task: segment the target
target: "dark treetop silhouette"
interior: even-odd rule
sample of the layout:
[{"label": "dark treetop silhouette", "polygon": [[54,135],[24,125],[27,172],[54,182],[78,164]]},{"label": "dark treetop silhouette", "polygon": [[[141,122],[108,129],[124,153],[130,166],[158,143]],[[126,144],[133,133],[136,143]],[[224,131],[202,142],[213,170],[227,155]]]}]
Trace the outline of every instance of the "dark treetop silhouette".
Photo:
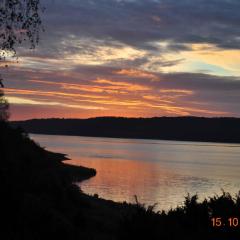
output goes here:
[{"label": "dark treetop silhouette", "polygon": [[16,44],[20,44],[24,41],[28,41],[31,47],[35,47],[39,40],[39,32],[41,24],[40,11],[40,0],[1,0],[0,7],[0,43],[1,57],[5,58],[4,57],[10,53],[16,54],[15,48]]},{"label": "dark treetop silhouette", "polygon": [[[5,61],[7,57],[11,57],[16,56],[16,45],[21,44],[24,42],[28,42],[33,49],[39,41],[39,34],[41,26],[40,9],[40,0],[1,0],[0,5],[0,69],[7,66]],[[9,116],[8,108],[9,106],[6,99],[4,98],[3,85],[0,71],[0,120],[7,120]]]}]

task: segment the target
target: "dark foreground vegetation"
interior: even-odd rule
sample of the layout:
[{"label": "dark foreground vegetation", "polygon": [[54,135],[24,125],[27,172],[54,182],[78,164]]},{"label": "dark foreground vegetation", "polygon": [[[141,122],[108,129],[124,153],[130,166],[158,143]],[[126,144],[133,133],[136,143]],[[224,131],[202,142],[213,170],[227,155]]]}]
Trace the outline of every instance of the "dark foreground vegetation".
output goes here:
[{"label": "dark foreground vegetation", "polygon": [[227,192],[199,203],[196,196],[185,198],[185,205],[167,212],[154,212],[154,207],[146,207],[135,200],[137,204],[117,203],[84,194],[72,181],[83,180],[96,174],[95,170],[66,165],[61,161],[67,158],[63,155],[47,152],[35,143],[20,129],[13,129],[6,123],[0,121],[0,156],[1,161],[0,176],[1,203],[0,201],[1,224],[0,239],[9,240],[32,240],[55,239],[61,240],[94,239],[112,240],[137,239],[165,239],[173,240],[178,239],[191,240],[195,239],[208,240],[222,239],[231,240],[240,239],[240,226],[236,227],[221,226],[213,228],[210,218],[215,217],[220,217],[227,223],[229,217],[240,217],[240,197],[233,198]]},{"label": "dark foreground vegetation", "polygon": [[98,117],[100,118],[82,119],[38,119],[16,122],[11,123],[16,126],[20,126],[30,133],[66,135],[84,136],[105,137],[128,138],[156,139],[171,140],[217,142],[240,143],[240,118],[212,118],[190,117],[171,117],[149,118],[128,118],[106,117]]}]

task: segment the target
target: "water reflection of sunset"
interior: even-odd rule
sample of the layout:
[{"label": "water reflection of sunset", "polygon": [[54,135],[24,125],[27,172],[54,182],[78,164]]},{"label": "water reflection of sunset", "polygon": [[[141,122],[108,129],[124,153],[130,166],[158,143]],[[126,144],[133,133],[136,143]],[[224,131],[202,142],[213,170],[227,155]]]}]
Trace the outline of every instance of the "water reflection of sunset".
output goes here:
[{"label": "water reflection of sunset", "polygon": [[118,201],[134,202],[134,195],[137,195],[139,201],[148,205],[159,203],[157,209],[167,209],[174,207],[182,203],[187,193],[194,194],[198,193],[201,199],[217,193],[221,193],[221,188],[234,194],[239,191],[240,179],[240,166],[239,162],[240,148],[236,145],[227,144],[183,142],[133,139],[96,138],[92,137],[60,136],[37,135],[32,135],[35,140],[52,151],[66,153],[72,160],[65,161],[68,164],[80,165],[97,169],[96,176],[79,184],[84,192],[90,194],[97,194],[103,198]]},{"label": "water reflection of sunset", "polygon": [[[162,168],[154,163],[142,162],[134,161],[130,160],[112,159],[96,159],[86,158],[84,159],[67,161],[67,163],[76,165],[80,165],[97,169],[97,175],[93,178],[82,183],[81,182],[81,187],[83,190],[87,189],[87,192],[91,194],[97,193],[94,186],[98,186],[104,193],[104,197],[108,199],[113,199],[116,201],[128,201],[132,202],[134,199],[134,195],[137,195],[139,199],[144,202],[148,200],[141,196],[143,195],[152,196],[157,194],[156,189],[159,184],[159,179],[166,184],[161,186],[161,192],[165,192],[167,195],[169,185],[171,184],[169,180],[174,178],[175,174]],[[148,185],[149,181],[151,181],[151,186]],[[106,189],[105,186],[109,186]],[[116,186],[120,186],[117,189]]]}]

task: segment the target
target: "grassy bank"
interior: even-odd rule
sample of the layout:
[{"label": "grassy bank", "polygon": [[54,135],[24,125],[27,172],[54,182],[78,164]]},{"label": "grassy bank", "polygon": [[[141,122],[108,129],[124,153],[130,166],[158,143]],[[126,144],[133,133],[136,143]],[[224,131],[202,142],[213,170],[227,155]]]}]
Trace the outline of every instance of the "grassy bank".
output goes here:
[{"label": "grassy bank", "polygon": [[[186,197],[184,206],[173,209],[168,212],[155,212],[153,207],[147,207],[137,202],[135,204],[117,203],[84,194],[76,185],[72,184],[73,181],[80,181],[96,175],[96,170],[68,165],[62,162],[68,158],[63,154],[57,154],[46,151],[33,141],[20,129],[13,129],[6,123],[0,122],[0,155],[1,159],[0,178],[1,199],[0,205],[1,217],[3,222],[0,234],[1,239],[31,240],[56,239],[60,240],[91,239],[117,239],[167,239],[171,240],[180,239],[224,239],[229,240],[240,239],[240,227],[229,226],[229,218],[240,218],[240,199],[239,195],[235,197],[223,192],[221,196],[210,198],[202,202],[197,202],[197,196]],[[212,217],[221,218],[222,227],[212,227]]]}]

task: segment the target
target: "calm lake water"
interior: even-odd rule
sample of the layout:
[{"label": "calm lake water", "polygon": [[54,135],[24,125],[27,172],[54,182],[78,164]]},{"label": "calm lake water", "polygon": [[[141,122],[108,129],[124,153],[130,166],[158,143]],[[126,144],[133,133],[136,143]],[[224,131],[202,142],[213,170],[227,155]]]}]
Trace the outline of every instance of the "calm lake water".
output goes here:
[{"label": "calm lake water", "polygon": [[36,135],[32,133],[31,137],[43,146],[50,150],[65,153],[72,159],[68,163],[94,168],[97,170],[97,176],[80,183],[80,186],[84,192],[91,194],[97,193],[100,197],[117,201],[121,201],[134,202],[134,195],[138,195],[138,200],[143,203],[150,204],[158,203],[157,209],[168,209],[182,204],[187,193],[194,194],[198,193],[201,199],[216,194],[220,194],[222,189],[231,193],[236,194],[240,189],[240,144],[230,144],[212,143],[171,141],[132,139],[121,139],[66,136]]}]

